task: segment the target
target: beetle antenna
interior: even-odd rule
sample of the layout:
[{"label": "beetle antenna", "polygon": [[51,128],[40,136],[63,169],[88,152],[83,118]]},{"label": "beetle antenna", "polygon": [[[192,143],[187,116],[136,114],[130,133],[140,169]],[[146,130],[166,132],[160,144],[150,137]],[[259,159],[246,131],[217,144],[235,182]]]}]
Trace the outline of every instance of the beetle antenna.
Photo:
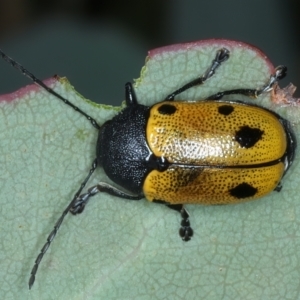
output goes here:
[{"label": "beetle antenna", "polygon": [[53,229],[49,235],[46,242],[40,251],[40,252],[36,259],[33,267],[31,271],[31,275],[29,281],[29,288],[30,290],[35,281],[35,278],[37,271],[42,259],[47,251],[49,247],[56,235],[65,217],[70,210],[73,206],[76,200],[77,200],[86,184],[97,167],[97,157],[93,162],[90,170],[87,176],[81,185],[79,189],[72,200],[63,212],[62,214],[55,224]]},{"label": "beetle antenna", "polygon": [[99,130],[101,128],[100,127],[96,121],[90,116],[76,106],[68,100],[59,94],[49,87],[42,81],[36,77],[30,72],[26,69],[20,64],[19,63],[8,56],[0,49],[0,54],[2,58],[12,66],[18,70],[24,75],[30,79],[36,84],[44,89],[51,94],[55,96],[66,104],[73,108],[73,109],[81,114],[87,118],[95,128]]}]

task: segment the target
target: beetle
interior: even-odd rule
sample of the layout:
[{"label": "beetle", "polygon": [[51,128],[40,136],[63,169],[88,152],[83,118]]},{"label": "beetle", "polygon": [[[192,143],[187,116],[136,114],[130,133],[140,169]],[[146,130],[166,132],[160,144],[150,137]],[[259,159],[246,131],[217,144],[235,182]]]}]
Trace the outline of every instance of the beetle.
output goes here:
[{"label": "beetle", "polygon": [[[229,49],[221,48],[216,53],[210,65],[204,74],[185,84],[171,93],[162,101],[151,106],[139,105],[131,82],[125,85],[126,107],[114,117],[100,126],[96,121],[79,108],[47,86],[22,66],[0,50],[1,57],[37,84],[87,118],[98,131],[98,139],[96,149],[96,157],[87,176],[72,200],[57,221],[35,261],[29,281],[29,290],[32,286],[41,260],[48,249],[68,212],[76,215],[83,211],[90,198],[101,191],[128,200],[140,200],[144,198],[150,201],[163,204],[179,212],[181,216],[181,226],[179,233],[183,241],[189,241],[193,235],[188,213],[183,204],[224,204],[237,203],[262,197],[274,190],[281,191],[280,181],[293,163],[297,142],[290,123],[275,112],[260,106],[240,101],[226,101],[221,99],[226,95],[236,94],[256,98],[262,94],[271,91],[278,81],[286,75],[287,69],[284,65],[277,67],[266,84],[256,89],[233,89],[219,92],[200,101],[191,101],[187,99],[175,100],[176,96],[189,89],[202,84],[215,74],[216,70],[230,57]],[[98,166],[103,168],[106,174],[116,185],[100,182],[83,193],[81,192]]]}]

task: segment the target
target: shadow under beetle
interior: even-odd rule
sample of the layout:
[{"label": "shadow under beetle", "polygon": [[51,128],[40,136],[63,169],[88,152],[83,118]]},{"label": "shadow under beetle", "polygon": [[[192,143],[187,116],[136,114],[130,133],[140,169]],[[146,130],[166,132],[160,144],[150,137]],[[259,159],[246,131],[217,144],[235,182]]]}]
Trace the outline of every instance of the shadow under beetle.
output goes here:
[{"label": "shadow under beetle", "polygon": [[[0,50],[1,57],[37,84],[87,118],[99,132],[96,150],[96,157],[88,174],[70,203],[59,218],[35,261],[29,281],[29,289],[33,285],[38,268],[43,257],[53,240],[67,213],[77,214],[82,212],[91,196],[103,192],[128,200],[138,200],[145,198],[150,201],[164,204],[180,213],[182,219],[179,233],[183,241],[189,241],[193,234],[188,213],[182,205],[187,204],[222,204],[235,203],[258,198],[281,188],[280,181],[292,164],[296,147],[296,140],[289,122],[274,112],[258,106],[237,101],[227,101],[221,100],[224,95],[237,94],[255,98],[263,93],[271,91],[276,83],[286,75],[286,66],[278,66],[274,73],[263,87],[256,89],[236,89],[219,92],[201,101],[175,101],[175,97],[186,90],[202,84],[213,75],[223,62],[229,59],[230,53],[225,47],[217,51],[214,58],[205,73],[174,91],[162,101],[150,107],[138,103],[131,82],[125,85],[126,108],[101,126],[87,114],[50,88],[23,67]],[[100,182],[83,193],[81,192],[97,167],[102,167],[109,178],[126,191],[104,182]]]}]

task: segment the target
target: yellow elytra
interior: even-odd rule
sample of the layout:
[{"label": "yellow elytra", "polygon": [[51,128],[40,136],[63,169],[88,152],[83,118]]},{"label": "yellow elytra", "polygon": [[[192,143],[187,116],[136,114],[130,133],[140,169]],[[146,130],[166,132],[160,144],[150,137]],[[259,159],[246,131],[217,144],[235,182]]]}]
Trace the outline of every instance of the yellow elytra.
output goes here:
[{"label": "yellow elytra", "polygon": [[146,130],[147,141],[151,150],[155,155],[164,157],[171,164],[165,172],[154,171],[150,172],[145,179],[143,189],[145,195],[148,200],[162,199],[171,204],[228,204],[261,197],[271,192],[278,186],[285,170],[285,162],[288,155],[289,134],[290,129],[277,114],[261,107],[239,102],[217,101],[210,100],[195,102],[182,101],[158,103],[151,108]]}]

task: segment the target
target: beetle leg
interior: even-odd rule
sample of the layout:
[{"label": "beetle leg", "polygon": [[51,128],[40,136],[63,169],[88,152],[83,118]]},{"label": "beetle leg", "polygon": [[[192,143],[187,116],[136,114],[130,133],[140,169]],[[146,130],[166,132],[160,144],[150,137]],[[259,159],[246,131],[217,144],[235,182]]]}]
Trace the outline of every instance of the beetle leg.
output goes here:
[{"label": "beetle leg", "polygon": [[181,237],[183,241],[189,241],[193,235],[193,230],[190,225],[189,218],[189,214],[182,204],[173,205],[169,204],[168,207],[179,212],[181,215],[182,219],[181,223],[181,227],[179,230],[179,234]]},{"label": "beetle leg", "polygon": [[145,197],[142,195],[135,195],[129,194],[116,188],[109,184],[103,182],[99,182],[98,184],[88,189],[87,193],[81,194],[73,203],[72,207],[70,208],[70,212],[75,215],[81,213],[84,209],[85,206],[88,202],[90,198],[100,192],[108,193],[108,194],[125,199],[130,200],[139,200]]},{"label": "beetle leg", "polygon": [[238,94],[254,98],[256,98],[260,95],[273,89],[274,85],[280,80],[285,77],[287,72],[287,68],[286,67],[281,65],[282,66],[278,66],[275,70],[275,73],[271,75],[269,80],[263,87],[256,89],[236,89],[220,92],[217,93],[206,98],[206,100],[217,100],[221,99],[224,95]]},{"label": "beetle leg", "polygon": [[229,58],[229,50],[225,48],[220,48],[217,52],[215,57],[210,66],[203,75],[195,79],[184,85],[180,88],[176,90],[165,98],[166,101],[169,101],[174,100],[175,96],[195,86],[203,84],[206,80],[213,76],[217,68],[224,62]]}]

